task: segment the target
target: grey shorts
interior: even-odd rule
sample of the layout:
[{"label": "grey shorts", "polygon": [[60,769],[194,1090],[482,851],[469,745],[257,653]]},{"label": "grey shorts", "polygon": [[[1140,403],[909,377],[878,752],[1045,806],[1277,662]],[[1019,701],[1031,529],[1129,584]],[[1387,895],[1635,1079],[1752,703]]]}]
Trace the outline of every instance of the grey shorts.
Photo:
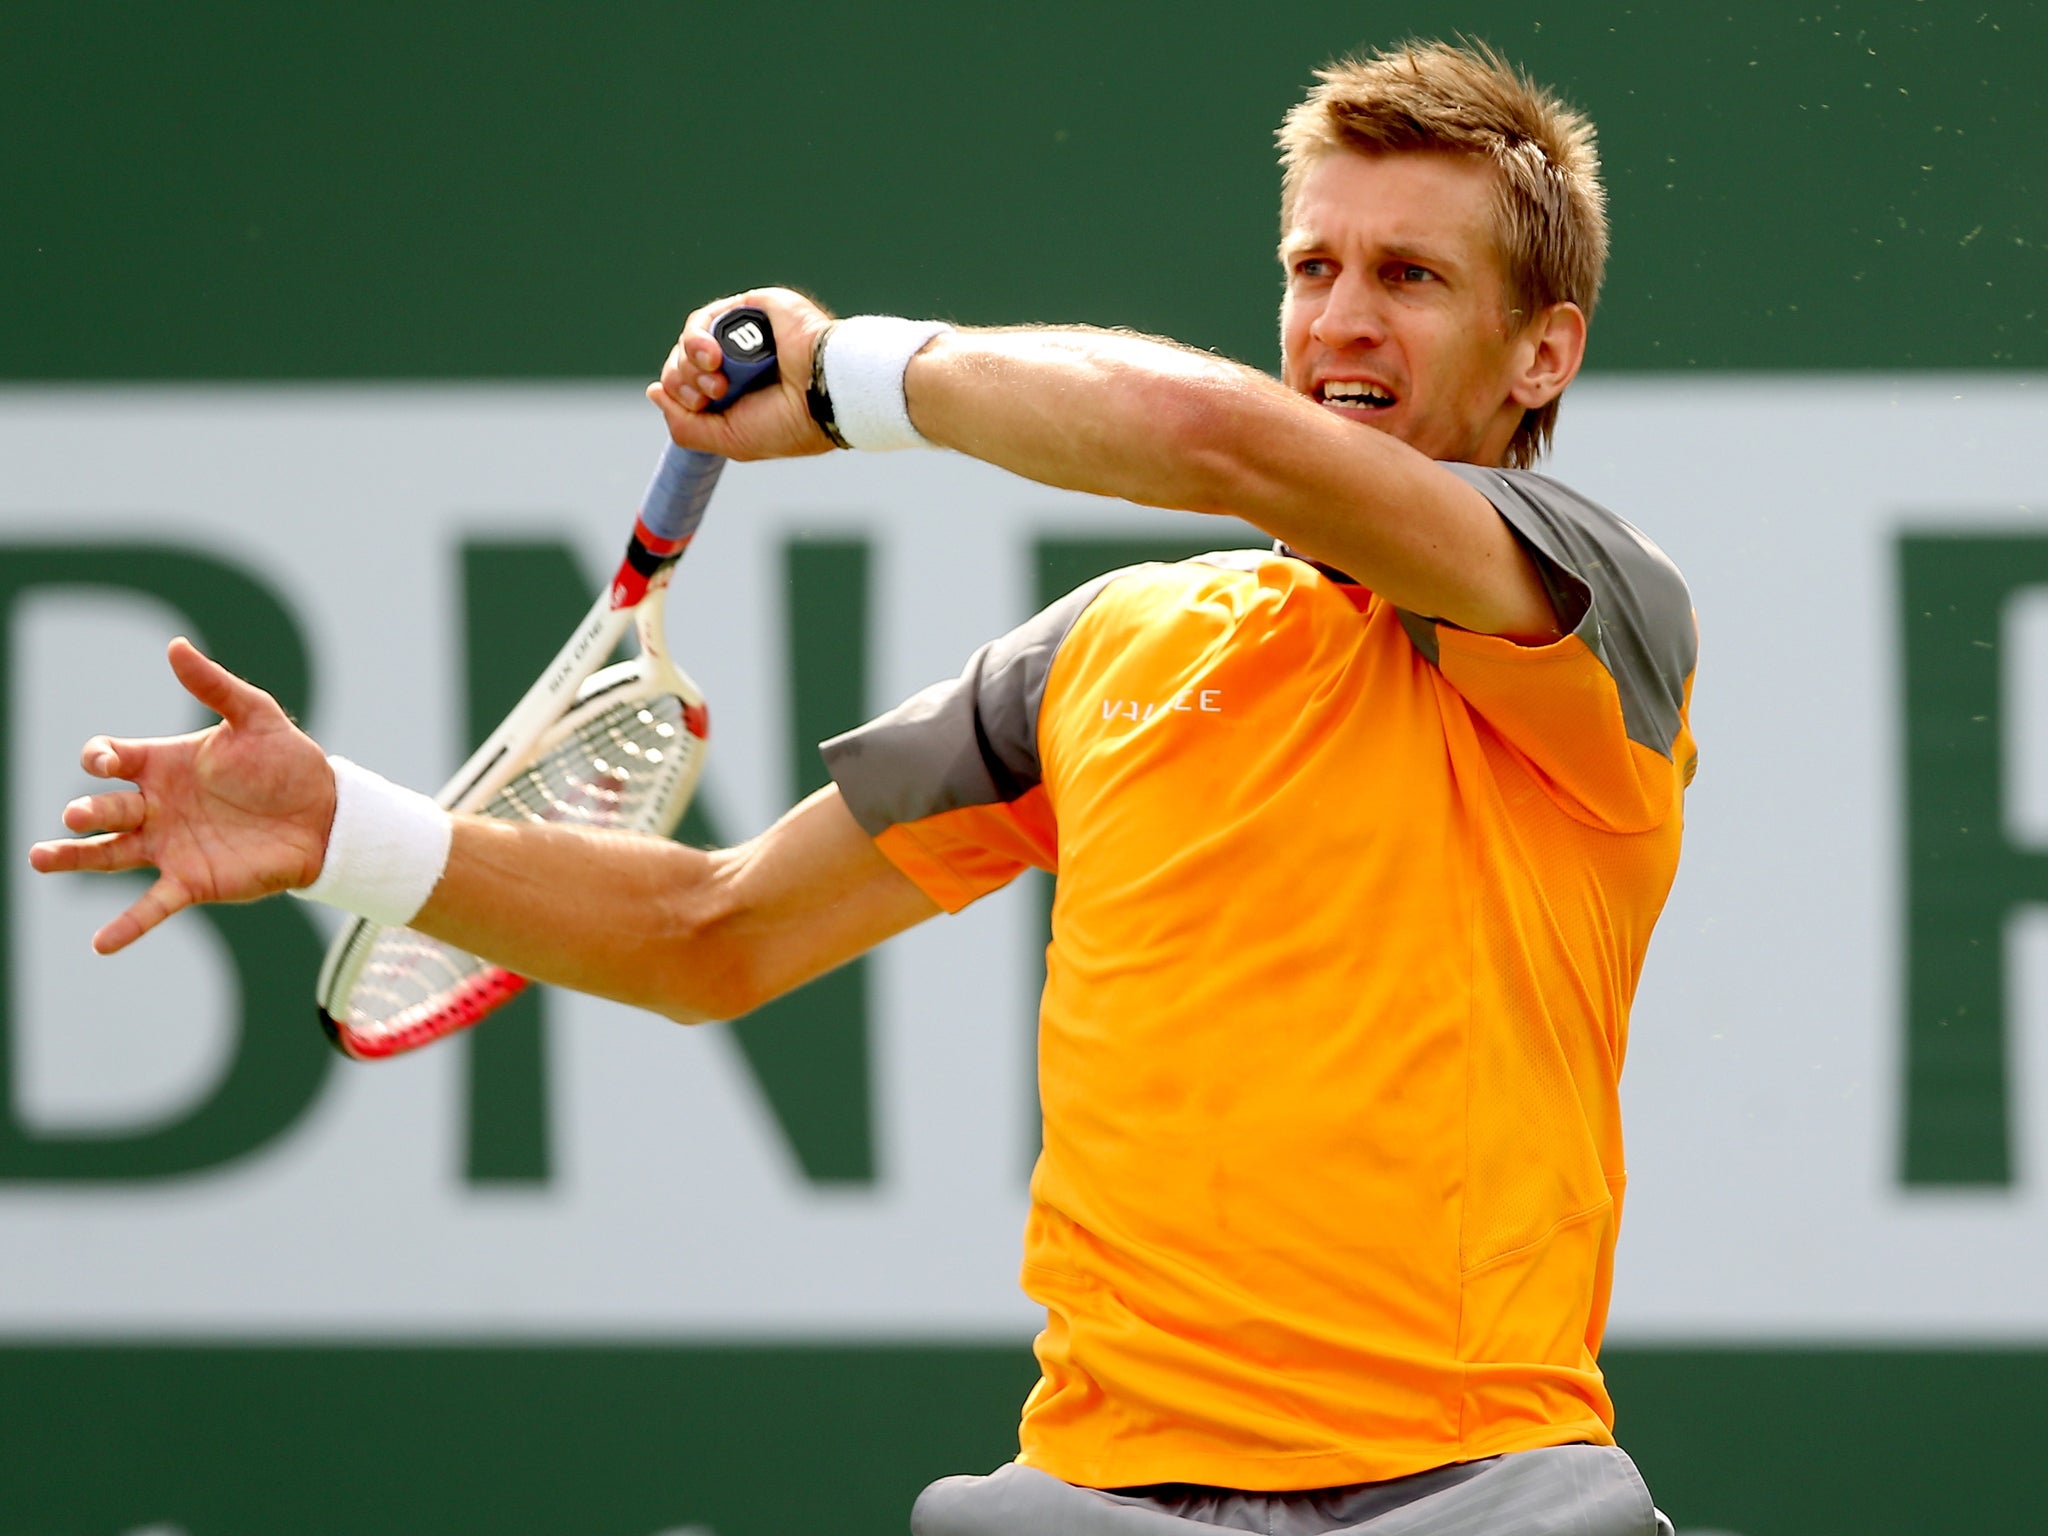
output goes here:
[{"label": "grey shorts", "polygon": [[1618,1536],[1669,1536],[1671,1526],[1655,1507],[1631,1459],[1615,1446],[1567,1445],[1453,1465],[1390,1481],[1294,1492],[1257,1493],[1175,1486],[1114,1492],[1075,1487],[1034,1468],[1011,1464],[987,1475],[944,1478],[924,1490],[911,1513],[911,1536],[1201,1536],[1218,1529],[1268,1536]]}]

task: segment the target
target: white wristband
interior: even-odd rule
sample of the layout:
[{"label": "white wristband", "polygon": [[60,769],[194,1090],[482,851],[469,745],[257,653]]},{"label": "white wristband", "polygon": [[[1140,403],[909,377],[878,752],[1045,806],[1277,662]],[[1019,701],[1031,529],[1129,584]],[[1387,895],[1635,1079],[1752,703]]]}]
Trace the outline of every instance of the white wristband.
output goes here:
[{"label": "white wristband", "polygon": [[395,784],[343,757],[327,758],[335,776],[336,806],[321,873],[314,883],[290,894],[346,910],[386,926],[403,927],[417,914],[437,884],[446,864],[453,835],[453,818],[427,796]]},{"label": "white wristband", "polygon": [[823,381],[838,431],[850,448],[878,451],[934,446],[912,425],[905,397],[904,376],[911,359],[934,337],[953,328],[943,322],[911,320],[892,316],[862,315],[836,321],[825,342],[822,367]]}]

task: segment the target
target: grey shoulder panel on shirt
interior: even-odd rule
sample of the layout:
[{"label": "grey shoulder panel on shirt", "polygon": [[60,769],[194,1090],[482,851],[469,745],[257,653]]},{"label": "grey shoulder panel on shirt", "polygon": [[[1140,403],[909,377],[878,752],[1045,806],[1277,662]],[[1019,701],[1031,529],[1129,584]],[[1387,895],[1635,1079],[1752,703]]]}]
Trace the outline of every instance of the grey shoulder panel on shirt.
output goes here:
[{"label": "grey shoulder panel on shirt", "polygon": [[1583,641],[1615,679],[1629,738],[1668,756],[1677,737],[1686,683],[1696,663],[1697,640],[1690,595],[1678,570],[1661,550],[1626,522],[1551,478],[1534,472],[1448,463],[1444,466],[1486,496],[1533,556],[1562,624]]},{"label": "grey shoulder panel on shirt", "polygon": [[820,744],[826,766],[857,822],[873,837],[889,827],[968,806],[1006,803],[1021,797],[1041,781],[1037,724],[1050,670],[1061,643],[1090,603],[1124,571],[1112,571],[1078,588],[1005,635],[976,650],[959,676],[931,685],[872,721]]}]

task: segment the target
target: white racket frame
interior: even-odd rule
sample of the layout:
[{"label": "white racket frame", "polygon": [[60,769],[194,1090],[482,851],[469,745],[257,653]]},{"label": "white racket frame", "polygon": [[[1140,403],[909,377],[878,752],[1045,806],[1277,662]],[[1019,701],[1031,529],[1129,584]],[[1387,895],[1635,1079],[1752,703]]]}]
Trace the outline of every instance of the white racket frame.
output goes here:
[{"label": "white racket frame", "polygon": [[[669,656],[664,633],[666,598],[675,563],[672,559],[654,572],[638,602],[627,608],[614,607],[614,590],[604,593],[515,707],[435,796],[437,803],[456,814],[477,813],[529,766],[594,715],[613,709],[623,688],[654,696],[673,694],[703,710],[702,692]],[[324,1021],[342,1052],[358,1059],[374,1059],[413,1048],[410,1043],[385,1048],[353,1036],[349,1023],[349,1002],[383,925],[357,916],[329,944],[315,989]],[[706,741],[695,741],[687,780],[671,800],[677,817],[687,807],[702,772]],[[630,627],[635,631],[640,654],[607,669],[604,664]],[[663,835],[669,828],[617,828]]]}]

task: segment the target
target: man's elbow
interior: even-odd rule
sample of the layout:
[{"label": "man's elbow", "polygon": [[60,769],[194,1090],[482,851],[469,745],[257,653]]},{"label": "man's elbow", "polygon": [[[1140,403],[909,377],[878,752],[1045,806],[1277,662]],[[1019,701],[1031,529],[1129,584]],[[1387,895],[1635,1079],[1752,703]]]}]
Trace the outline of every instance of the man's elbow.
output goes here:
[{"label": "man's elbow", "polygon": [[1161,392],[1155,417],[1156,439],[1173,466],[1174,506],[1193,512],[1243,516],[1270,492],[1270,466],[1271,424],[1262,419],[1264,400],[1248,401],[1243,383],[1234,379]]},{"label": "man's elbow", "polygon": [[771,999],[775,991],[765,976],[758,944],[749,937],[754,927],[725,892],[715,885],[672,902],[651,927],[648,973],[653,985],[641,1004],[678,1023],[693,1024],[734,1019],[749,1013]]},{"label": "man's elbow", "polygon": [[664,989],[659,997],[649,1001],[646,1006],[675,1023],[689,1025],[735,1020],[745,1016],[772,999],[772,995],[760,987],[734,983],[728,979],[693,976]]}]

